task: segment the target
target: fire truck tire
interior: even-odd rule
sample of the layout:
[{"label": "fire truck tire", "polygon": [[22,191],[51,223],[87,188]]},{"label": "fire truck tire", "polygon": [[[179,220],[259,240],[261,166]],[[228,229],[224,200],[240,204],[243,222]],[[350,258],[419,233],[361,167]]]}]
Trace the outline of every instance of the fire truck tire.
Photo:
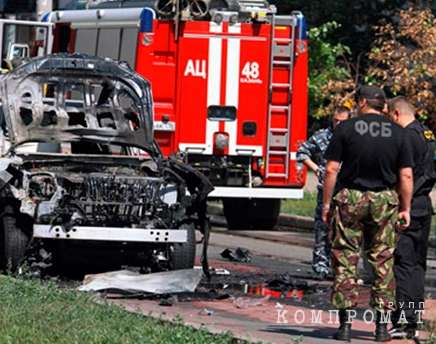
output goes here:
[{"label": "fire truck tire", "polygon": [[187,230],[187,242],[181,244],[177,243],[171,246],[170,251],[170,270],[189,269],[193,269],[196,252],[196,247],[195,228],[193,224],[184,224],[179,228]]},{"label": "fire truck tire", "polygon": [[242,229],[249,229],[270,230],[274,228],[277,222],[280,211],[280,199],[252,199],[232,198],[223,199],[223,208],[229,229],[233,230]]},{"label": "fire truck tire", "polygon": [[24,258],[26,250],[31,239],[24,229],[25,224],[20,222],[16,209],[11,205],[5,205],[2,210],[0,217],[0,269],[7,269],[13,272],[16,270]]}]

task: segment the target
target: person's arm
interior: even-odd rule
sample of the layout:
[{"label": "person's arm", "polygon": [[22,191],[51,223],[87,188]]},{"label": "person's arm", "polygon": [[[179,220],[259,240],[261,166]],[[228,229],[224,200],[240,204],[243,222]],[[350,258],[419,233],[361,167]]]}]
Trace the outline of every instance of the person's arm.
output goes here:
[{"label": "person's arm", "polygon": [[413,170],[416,166],[416,162],[415,160],[418,155],[418,151],[416,149],[420,143],[415,141],[417,138],[415,132],[411,130],[404,129],[402,133],[402,144],[399,157],[399,171],[397,187],[397,191],[399,195],[400,207],[398,217],[398,230],[405,230],[410,224],[411,201],[413,196]]},{"label": "person's arm", "polygon": [[399,230],[405,230],[410,224],[410,218],[411,202],[413,194],[413,172],[411,167],[404,167],[400,168],[399,175],[399,179],[398,190],[400,202],[400,211],[398,215],[399,223]]},{"label": "person's arm", "polygon": [[316,133],[315,135],[313,135],[305,142],[300,146],[297,152],[297,161],[301,162],[314,172],[317,173],[318,171],[318,166],[312,159],[317,150],[317,145],[315,137]]},{"label": "person's arm", "polygon": [[344,141],[344,132],[347,128],[343,125],[339,125],[335,130],[325,153],[324,157],[327,161],[326,166],[324,181],[323,199],[322,218],[323,222],[328,223],[330,221],[329,217],[331,213],[330,211],[330,207],[333,194],[336,184],[341,163],[343,160],[343,153],[345,144]]},{"label": "person's arm", "polygon": [[332,198],[337,179],[338,171],[339,173],[340,163],[336,161],[329,160],[326,164],[325,181],[324,180],[323,198],[322,219],[324,223],[329,223],[330,219],[329,219],[331,203]]},{"label": "person's arm", "polygon": [[319,166],[311,159],[309,158],[305,160],[304,159],[303,164],[304,164],[311,170],[316,174],[318,173]]}]

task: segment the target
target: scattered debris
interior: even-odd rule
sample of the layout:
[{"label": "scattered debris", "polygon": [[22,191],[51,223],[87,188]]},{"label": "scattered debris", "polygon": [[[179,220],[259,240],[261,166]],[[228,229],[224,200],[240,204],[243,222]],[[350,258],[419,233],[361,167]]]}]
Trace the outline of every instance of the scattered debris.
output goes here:
[{"label": "scattered debris", "polygon": [[251,255],[249,250],[238,247],[234,252],[230,249],[225,249],[225,250],[221,252],[221,257],[228,259],[231,261],[241,262],[243,263],[247,263],[251,261]]},{"label": "scattered debris", "polygon": [[286,273],[278,276],[278,277],[267,282],[267,286],[272,289],[277,290],[282,290],[297,289],[306,290],[310,288],[311,287],[306,280],[297,279],[293,277],[290,274]]},{"label": "scattered debris", "polygon": [[164,306],[168,307],[173,306],[176,302],[177,304],[178,299],[176,295],[174,295],[167,298],[160,298],[159,301],[159,306]]},{"label": "scattered debris", "polygon": [[269,295],[262,298],[257,298],[239,297],[235,299],[234,298],[233,304],[234,304],[236,308],[242,309],[259,306],[266,304],[270,298],[270,296]]},{"label": "scattered debris", "polygon": [[[222,268],[216,268],[210,267],[209,270],[210,274],[213,275],[229,275],[231,274],[229,270]],[[194,269],[202,269],[202,267],[200,266],[194,266]]]},{"label": "scattered debris", "polygon": [[259,286],[255,287],[248,287],[245,294],[258,296],[269,296],[276,299],[292,299],[296,300],[301,301],[305,293],[305,291],[301,289],[280,290],[276,290],[269,288],[265,286]]},{"label": "scattered debris", "polygon": [[82,291],[118,290],[128,292],[141,292],[155,294],[170,294],[188,292],[194,292],[203,275],[202,270],[188,269],[172,271],[148,274],[141,274],[134,272],[123,270],[105,273],[90,275],[85,276],[83,284],[78,289]]},{"label": "scattered debris", "polygon": [[214,315],[214,311],[206,308],[205,308],[199,312],[199,315],[211,316]]}]

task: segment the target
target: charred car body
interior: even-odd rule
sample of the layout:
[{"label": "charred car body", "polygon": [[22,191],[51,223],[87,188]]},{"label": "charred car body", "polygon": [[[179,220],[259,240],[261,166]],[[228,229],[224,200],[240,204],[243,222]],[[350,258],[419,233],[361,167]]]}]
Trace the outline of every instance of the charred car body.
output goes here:
[{"label": "charred car body", "polygon": [[[33,60],[0,79],[0,90],[3,114],[1,120],[3,135],[1,140],[2,156],[0,160],[0,231],[0,264],[3,269],[9,264],[13,269],[19,264],[31,242],[43,241],[58,260],[68,259],[71,253],[79,251],[101,259],[115,258],[120,264],[146,264],[155,263],[170,269],[189,268],[193,266],[195,254],[195,229],[200,229],[207,237],[206,198],[212,187],[206,178],[188,166],[174,159],[164,159],[153,139],[153,114],[151,88],[148,82],[131,70],[127,65],[110,60],[82,55],[54,55]],[[87,258],[86,264],[94,263]]]}]

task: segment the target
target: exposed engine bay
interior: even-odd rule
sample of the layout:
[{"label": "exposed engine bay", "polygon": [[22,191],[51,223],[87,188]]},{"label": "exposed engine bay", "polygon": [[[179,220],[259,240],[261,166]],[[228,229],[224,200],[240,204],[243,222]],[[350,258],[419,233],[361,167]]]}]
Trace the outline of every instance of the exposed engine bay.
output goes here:
[{"label": "exposed engine bay", "polygon": [[[152,122],[153,116],[150,84],[125,65],[111,60],[78,55],[54,55],[49,57],[35,59],[0,79],[0,88],[3,114],[1,120],[3,134],[1,145],[3,150],[0,162],[0,206],[4,210],[0,220],[2,227],[0,262],[3,267],[11,261],[14,267],[18,264],[30,242],[37,239],[48,241],[51,247],[55,241],[69,240],[75,243],[81,242],[97,246],[106,242],[114,246],[121,245],[126,251],[126,243],[132,243],[132,250],[139,251],[142,256],[168,262],[167,268],[192,268],[195,252],[195,228],[202,232],[204,241],[203,264],[207,266],[208,225],[206,215],[206,198],[213,188],[207,178],[189,166],[175,159],[164,159],[153,139]],[[18,218],[27,218],[24,222]]]}]

